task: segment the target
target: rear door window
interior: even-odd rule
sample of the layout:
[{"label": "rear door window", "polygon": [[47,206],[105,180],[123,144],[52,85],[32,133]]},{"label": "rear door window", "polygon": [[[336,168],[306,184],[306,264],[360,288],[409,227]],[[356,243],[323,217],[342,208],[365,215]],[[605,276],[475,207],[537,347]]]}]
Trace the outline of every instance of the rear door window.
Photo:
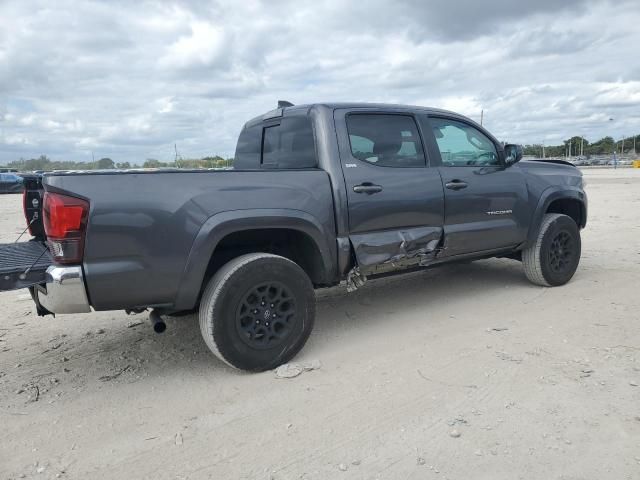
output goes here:
[{"label": "rear door window", "polygon": [[305,116],[283,117],[278,123],[267,125],[260,123],[243,129],[238,140],[234,162],[234,169],[296,169],[313,168],[317,166],[317,161],[313,131],[310,119]]},{"label": "rear door window", "polygon": [[305,168],[314,168],[317,164],[314,139],[312,127],[308,117],[291,116],[283,118],[279,124],[265,127],[263,136],[262,155],[262,168],[292,169]]},{"label": "rear door window", "polygon": [[249,169],[258,169],[260,164],[261,152],[262,130],[262,124],[258,124],[243,129],[239,135],[233,164],[233,168],[238,170]]},{"label": "rear door window", "polygon": [[426,162],[417,126],[413,117],[408,115],[382,114],[349,114],[347,118],[347,126],[350,142],[351,154],[358,159],[378,166],[391,167],[418,167],[425,166]]}]

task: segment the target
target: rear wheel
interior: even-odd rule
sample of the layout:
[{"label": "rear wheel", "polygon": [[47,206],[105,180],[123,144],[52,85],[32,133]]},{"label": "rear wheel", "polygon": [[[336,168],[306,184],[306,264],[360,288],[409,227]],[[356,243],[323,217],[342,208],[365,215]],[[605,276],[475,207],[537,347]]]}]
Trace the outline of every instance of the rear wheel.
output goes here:
[{"label": "rear wheel", "polygon": [[201,300],[199,318],[202,335],[207,345],[214,354],[226,363],[236,368],[253,371],[261,371],[274,368],[294,357],[305,344],[313,327],[315,312],[315,298],[312,283],[304,271],[295,263],[283,257],[264,253],[254,253],[237,257],[221,267],[208,284]]},{"label": "rear wheel", "polygon": [[534,244],[522,252],[522,259],[526,276],[532,283],[543,286],[558,286],[567,283],[573,276],[578,266],[581,253],[581,242],[580,233],[577,225],[571,217],[561,214],[546,214],[543,218],[539,233]]}]

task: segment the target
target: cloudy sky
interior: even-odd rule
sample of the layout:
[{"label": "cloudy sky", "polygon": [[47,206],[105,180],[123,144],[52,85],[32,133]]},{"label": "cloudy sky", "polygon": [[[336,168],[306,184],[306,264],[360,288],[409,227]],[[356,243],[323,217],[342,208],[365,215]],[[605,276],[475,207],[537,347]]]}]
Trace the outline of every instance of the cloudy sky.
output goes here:
[{"label": "cloudy sky", "polygon": [[503,141],[554,144],[572,135],[585,135],[587,139],[640,133],[640,1],[539,0],[524,2],[501,0],[286,1],[229,1],[157,2],[0,0],[0,163],[45,154],[60,160],[90,160],[92,155],[141,164],[147,157],[171,161],[175,142],[183,158],[233,154],[237,135],[245,120],[275,107],[278,98],[300,103],[331,101],[368,101],[416,104],[455,110],[477,120],[484,108],[486,126]]}]

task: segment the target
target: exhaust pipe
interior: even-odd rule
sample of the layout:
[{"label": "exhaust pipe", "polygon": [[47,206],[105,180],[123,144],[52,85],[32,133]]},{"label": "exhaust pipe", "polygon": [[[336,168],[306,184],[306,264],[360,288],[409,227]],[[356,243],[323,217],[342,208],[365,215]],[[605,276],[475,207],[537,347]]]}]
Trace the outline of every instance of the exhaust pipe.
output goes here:
[{"label": "exhaust pipe", "polygon": [[156,310],[152,310],[149,315],[149,318],[152,324],[154,331],[159,334],[164,332],[166,329],[166,324],[160,315]]}]

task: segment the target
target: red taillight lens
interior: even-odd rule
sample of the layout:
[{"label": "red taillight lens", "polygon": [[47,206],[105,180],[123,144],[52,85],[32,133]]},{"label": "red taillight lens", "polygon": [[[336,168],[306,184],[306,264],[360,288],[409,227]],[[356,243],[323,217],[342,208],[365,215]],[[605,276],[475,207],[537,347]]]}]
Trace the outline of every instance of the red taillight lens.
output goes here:
[{"label": "red taillight lens", "polygon": [[50,249],[55,261],[59,263],[77,263],[82,260],[84,243],[84,236],[89,207],[88,202],[82,199],[45,191],[43,203],[43,216],[45,232]]}]

